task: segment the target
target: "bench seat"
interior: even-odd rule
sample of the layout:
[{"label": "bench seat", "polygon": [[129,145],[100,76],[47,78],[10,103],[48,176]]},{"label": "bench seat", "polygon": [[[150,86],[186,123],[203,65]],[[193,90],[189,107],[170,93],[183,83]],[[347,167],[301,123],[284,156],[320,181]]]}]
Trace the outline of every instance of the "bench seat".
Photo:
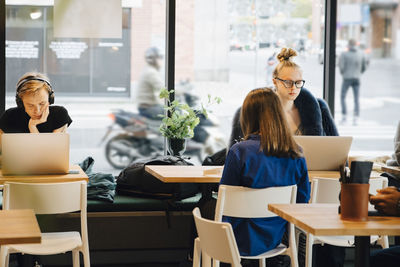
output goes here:
[{"label": "bench seat", "polygon": [[[177,263],[185,258],[192,245],[192,234],[194,230],[193,220],[191,212],[198,202],[201,196],[199,194],[193,197],[178,201],[155,199],[134,196],[116,195],[113,203],[96,200],[88,200],[87,208],[89,245],[92,265],[114,265],[121,264],[129,266],[134,264],[151,263]],[[60,214],[52,217],[39,216],[38,221],[43,232],[76,230],[80,229],[79,214]],[[67,253],[62,255],[48,256],[41,256],[42,265],[61,266],[71,266],[71,255]]]}]

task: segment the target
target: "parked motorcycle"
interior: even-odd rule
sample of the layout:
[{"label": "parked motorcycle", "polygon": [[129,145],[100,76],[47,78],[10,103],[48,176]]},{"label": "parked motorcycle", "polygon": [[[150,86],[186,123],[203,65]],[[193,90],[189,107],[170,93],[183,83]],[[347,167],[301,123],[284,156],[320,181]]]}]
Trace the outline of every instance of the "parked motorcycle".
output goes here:
[{"label": "parked motorcycle", "polygon": [[[104,136],[101,140],[101,143],[108,139],[105,147],[105,155],[107,160],[114,168],[121,169],[126,167],[133,161],[140,158],[144,158],[153,157],[164,154],[164,140],[159,131],[160,121],[147,118],[133,112],[118,109],[113,111],[109,116],[114,122],[108,128]],[[223,135],[218,133],[216,119],[209,117],[210,118],[201,117],[199,125],[195,129],[195,133],[193,138],[188,140],[185,152],[185,156],[196,156],[200,162],[208,155],[212,154],[226,146]],[[117,134],[109,139],[109,135],[117,130]]]}]

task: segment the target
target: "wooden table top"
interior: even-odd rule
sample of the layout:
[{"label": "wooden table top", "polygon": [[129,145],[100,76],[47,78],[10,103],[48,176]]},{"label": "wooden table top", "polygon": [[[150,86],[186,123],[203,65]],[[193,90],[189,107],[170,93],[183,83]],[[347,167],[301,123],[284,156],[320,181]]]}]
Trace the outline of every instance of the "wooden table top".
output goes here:
[{"label": "wooden table top", "polygon": [[400,177],[400,167],[392,166],[382,166],[381,169],[386,172]]},{"label": "wooden table top", "polygon": [[83,180],[88,182],[88,177],[78,164],[70,166],[70,170],[79,171],[79,173],[75,174],[62,174],[40,175],[3,175],[0,169],[0,185],[5,183],[6,181],[19,182],[41,183],[62,182],[82,181]]},{"label": "wooden table top", "polygon": [[[156,177],[163,182],[168,183],[219,183],[222,176],[223,166],[189,166],[167,165],[146,165],[144,170]],[[317,177],[332,178],[339,178],[340,176],[339,171],[308,171],[310,179]]]},{"label": "wooden table top", "polygon": [[369,216],[367,221],[363,222],[349,221],[341,220],[338,211],[338,204],[269,204],[268,209],[276,214],[307,232],[317,236],[328,235],[353,235],[358,236],[383,235],[400,235],[400,217]]},{"label": "wooden table top", "polygon": [[37,243],[41,243],[41,234],[39,226],[35,215],[33,210],[0,210],[0,245],[9,244]]},{"label": "wooden table top", "polygon": [[219,183],[222,175],[223,166],[188,166],[166,165],[145,165],[145,171],[146,171],[165,183]]}]

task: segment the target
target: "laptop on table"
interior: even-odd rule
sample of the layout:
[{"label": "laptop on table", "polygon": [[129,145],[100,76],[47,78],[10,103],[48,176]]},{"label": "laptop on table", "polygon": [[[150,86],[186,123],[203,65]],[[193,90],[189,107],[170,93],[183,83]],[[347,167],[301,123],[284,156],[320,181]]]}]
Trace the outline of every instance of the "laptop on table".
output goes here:
[{"label": "laptop on table", "polygon": [[65,133],[23,133],[9,134],[5,133],[1,135],[2,141],[2,162],[1,167],[3,175],[24,175],[47,174],[67,174],[69,171],[69,145],[70,141],[69,134]]},{"label": "laptop on table", "polygon": [[338,171],[340,166],[346,163],[350,149],[353,137],[349,136],[294,136],[296,143],[300,145],[303,149],[303,153],[306,160],[308,171]]}]

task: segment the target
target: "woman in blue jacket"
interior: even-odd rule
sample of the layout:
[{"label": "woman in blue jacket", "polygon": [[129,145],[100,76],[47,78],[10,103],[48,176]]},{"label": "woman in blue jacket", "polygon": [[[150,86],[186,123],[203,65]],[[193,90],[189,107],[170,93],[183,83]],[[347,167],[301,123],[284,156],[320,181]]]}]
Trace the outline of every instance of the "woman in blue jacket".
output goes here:
[{"label": "woman in blue jacket", "polygon": [[[279,96],[270,88],[259,88],[251,91],[244,100],[241,111],[240,122],[244,135],[244,141],[234,144],[228,152],[222,177],[220,184],[243,186],[253,188],[264,188],[278,186],[297,185],[297,203],[307,203],[310,195],[310,187],[306,163],[300,148],[295,142],[287,122]],[[280,243],[286,228],[286,221],[279,217],[246,219],[240,218],[224,217],[224,221],[231,222],[240,253],[247,256],[256,255],[274,248]]]},{"label": "woman in blue jacket", "polygon": [[[283,48],[277,56],[279,63],[276,67],[273,73],[273,78],[274,88],[282,104],[284,113],[289,125],[290,132],[295,135],[334,136],[339,135],[330,111],[324,100],[315,98],[308,90],[304,88],[305,82],[302,76],[302,68],[292,60],[298,54],[292,48]],[[332,267],[341,267],[344,263],[345,250],[341,247],[337,247],[325,244],[324,246],[315,247],[313,255],[316,257],[317,266]],[[240,107],[235,114],[232,125],[232,130],[229,145],[231,147],[245,136],[240,125],[241,109]],[[304,266],[305,258],[305,236],[300,234],[299,247],[299,266]]]}]

